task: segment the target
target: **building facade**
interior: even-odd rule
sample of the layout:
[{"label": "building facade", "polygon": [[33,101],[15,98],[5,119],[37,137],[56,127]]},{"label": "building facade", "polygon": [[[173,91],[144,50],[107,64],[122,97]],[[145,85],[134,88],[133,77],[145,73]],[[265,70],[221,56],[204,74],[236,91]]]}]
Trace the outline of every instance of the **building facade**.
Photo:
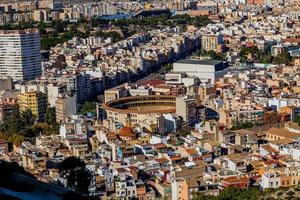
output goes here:
[{"label": "building facade", "polygon": [[47,95],[41,92],[37,92],[33,91],[35,92],[29,92],[22,94],[19,95],[19,108],[21,112],[23,112],[27,110],[31,110],[33,115],[35,115],[37,119],[37,120],[42,121],[44,120],[47,107]]},{"label": "building facade", "polygon": [[34,79],[42,74],[41,62],[40,43],[40,35],[38,30],[32,30],[1,31],[0,32],[0,76],[8,76],[12,77],[14,81],[20,81],[18,80],[26,81]]},{"label": "building facade", "polygon": [[188,123],[189,124],[193,124],[194,121],[196,116],[196,108],[195,110],[196,104],[196,99],[191,97],[184,96],[182,97],[177,97],[176,100],[176,114],[177,114],[182,117],[182,119],[183,121]]},{"label": "building facade", "polygon": [[74,95],[72,96],[66,96],[58,97],[55,102],[56,114],[56,119],[58,123],[64,122],[67,117],[73,115],[75,115],[77,112],[76,96]]},{"label": "building facade", "polygon": [[222,44],[223,42],[223,36],[221,35],[206,34],[201,37],[201,46],[202,50],[209,51],[218,51],[218,46]]}]

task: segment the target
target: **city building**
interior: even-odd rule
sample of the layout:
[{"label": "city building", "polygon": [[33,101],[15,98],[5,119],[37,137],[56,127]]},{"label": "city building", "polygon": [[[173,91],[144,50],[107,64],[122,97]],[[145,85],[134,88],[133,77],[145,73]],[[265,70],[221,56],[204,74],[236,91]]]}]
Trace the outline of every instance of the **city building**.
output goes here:
[{"label": "city building", "polygon": [[183,121],[189,124],[193,124],[197,119],[195,119],[196,117],[196,108],[195,110],[196,104],[196,99],[191,97],[186,96],[182,96],[180,97],[176,97],[176,114],[180,116],[181,116]]},{"label": "city building", "polygon": [[173,64],[173,72],[181,73],[185,73],[189,76],[192,77],[194,76],[199,78],[200,80],[205,81],[209,81],[214,84],[215,79],[216,79],[223,76],[226,72],[226,68],[228,68],[228,63],[226,62],[209,60],[207,61],[198,60],[194,59],[185,59],[187,60],[182,60],[178,61]]},{"label": "city building", "polygon": [[0,76],[10,76],[15,81],[25,81],[32,80],[40,76],[42,72],[41,65],[40,40],[40,35],[38,30],[17,30],[19,31],[11,30],[0,31]]},{"label": "city building", "polygon": [[31,110],[33,115],[35,116],[37,120],[42,121],[45,119],[45,115],[47,107],[47,95],[43,94],[45,93],[39,92],[34,91],[32,92],[28,92],[21,94],[18,96],[18,100],[19,108],[20,112],[23,112],[27,110]]},{"label": "city building", "polygon": [[206,34],[201,36],[201,49],[207,51],[213,51],[220,52],[222,51],[221,46],[223,43],[223,35],[220,34],[216,35],[208,34]]},{"label": "city building", "polygon": [[65,122],[66,118],[77,114],[77,108],[76,99],[76,95],[68,96],[70,95],[63,95],[59,97],[58,96],[55,102],[56,120],[58,123]]},{"label": "city building", "polygon": [[0,122],[1,124],[4,120],[6,118],[12,115],[13,113],[18,112],[18,107],[17,100],[13,98],[6,98],[8,99],[4,99],[1,103],[0,101]]},{"label": "city building", "polygon": [[4,78],[0,78],[0,90],[12,90],[13,88],[13,82],[12,78],[8,76],[9,77]]}]

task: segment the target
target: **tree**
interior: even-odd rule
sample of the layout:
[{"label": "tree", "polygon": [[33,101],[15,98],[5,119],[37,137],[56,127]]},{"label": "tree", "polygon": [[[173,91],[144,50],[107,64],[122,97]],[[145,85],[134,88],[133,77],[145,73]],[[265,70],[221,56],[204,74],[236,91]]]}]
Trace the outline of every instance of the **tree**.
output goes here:
[{"label": "tree", "polygon": [[85,194],[87,194],[89,193],[88,188],[89,187],[92,180],[92,176],[90,172],[85,168],[77,168],[71,170],[67,180],[68,187],[72,188],[77,192]]},{"label": "tree", "polygon": [[199,192],[194,193],[193,195],[193,199],[196,200],[247,200],[256,200],[264,194],[256,188],[252,188],[244,189],[244,190],[234,187],[228,187],[221,191],[219,195],[215,197],[213,196],[209,196]]},{"label": "tree", "polygon": [[96,36],[101,37],[108,38],[112,38],[113,43],[114,42],[117,42],[121,40],[122,38],[122,37],[118,32],[114,31],[107,32],[99,31],[96,33]]},{"label": "tree", "polygon": [[65,55],[61,54],[57,56],[56,61],[52,64],[51,68],[54,68],[63,69],[67,66],[66,63],[66,59]]},{"label": "tree", "polygon": [[57,123],[53,123],[55,124],[50,125],[47,123],[38,123],[35,125],[34,126],[35,129],[39,129],[42,134],[44,135],[48,135],[57,134],[59,131],[59,124]]},{"label": "tree", "polygon": [[80,158],[74,157],[73,156],[67,158],[58,165],[58,167],[59,171],[67,173],[67,186],[73,189],[77,192],[87,194],[89,193],[88,188],[89,187],[92,180],[92,176],[88,169],[85,167],[85,163]]},{"label": "tree", "polygon": [[36,119],[36,115],[35,117],[30,109],[28,109],[24,111],[21,113],[21,116],[24,122],[25,126],[25,127],[32,126],[34,123]]},{"label": "tree", "polygon": [[251,128],[255,125],[253,123],[249,122],[234,121],[233,123],[233,127],[232,125],[231,130],[235,130],[244,129]]},{"label": "tree", "polygon": [[260,58],[259,62],[262,63],[266,64],[270,63],[274,63],[273,62],[274,57],[271,55],[267,55],[263,56],[262,58]]},{"label": "tree", "polygon": [[96,108],[96,103],[94,102],[86,102],[81,106],[80,111],[80,113],[85,115],[85,114],[93,112],[95,112]]},{"label": "tree", "polygon": [[299,124],[297,125],[300,125],[300,116],[296,116],[295,118],[295,122]]},{"label": "tree", "polygon": [[291,57],[288,51],[286,51],[282,52],[283,53],[277,55],[274,59],[274,63],[277,64],[289,64],[291,61]]},{"label": "tree", "polygon": [[161,74],[164,74],[172,70],[173,69],[173,65],[171,64],[167,64],[163,66],[160,71]]},{"label": "tree", "polygon": [[177,133],[179,136],[186,137],[188,135],[190,135],[191,131],[191,130],[188,126],[184,125],[179,128],[181,129],[178,129]]},{"label": "tree", "polygon": [[58,166],[59,171],[69,171],[76,168],[84,168],[85,166],[84,160],[83,162],[80,158],[79,158],[72,156],[70,157],[69,157],[62,161]]},{"label": "tree", "polygon": [[3,123],[1,127],[1,132],[8,134],[12,134],[17,133],[25,127],[25,124],[23,119],[20,114],[18,110],[17,110],[12,113],[12,114],[5,117],[3,121]]},{"label": "tree", "polygon": [[55,108],[49,107],[47,107],[46,112],[45,119],[46,123],[50,125],[54,125],[56,122],[56,115]]},{"label": "tree", "polygon": [[8,188],[8,189],[16,191],[27,191],[28,188],[29,190],[28,183],[27,185],[23,183],[16,183],[14,176],[16,174],[20,174],[24,175],[28,177],[33,177],[32,174],[31,174],[24,170],[24,168],[19,166],[16,162],[7,162],[3,160],[0,160],[0,187]]},{"label": "tree", "polygon": [[10,143],[15,144],[21,144],[25,139],[26,138],[22,135],[18,134],[0,134],[0,138],[5,140]]}]

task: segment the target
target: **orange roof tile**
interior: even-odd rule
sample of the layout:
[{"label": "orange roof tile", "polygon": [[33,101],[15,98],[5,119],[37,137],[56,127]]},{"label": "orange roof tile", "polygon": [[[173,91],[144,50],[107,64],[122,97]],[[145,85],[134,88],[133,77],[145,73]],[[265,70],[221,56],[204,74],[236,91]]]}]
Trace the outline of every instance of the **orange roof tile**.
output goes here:
[{"label": "orange roof tile", "polygon": [[152,145],[154,146],[154,148],[158,149],[167,148],[166,144],[162,143],[160,143]]},{"label": "orange roof tile", "polygon": [[186,152],[191,155],[198,154],[198,151],[194,149],[186,149]]},{"label": "orange roof tile", "polygon": [[169,158],[173,161],[182,160],[184,158],[180,156],[174,156]]},{"label": "orange roof tile", "polygon": [[261,147],[270,153],[279,153],[279,151],[278,151],[269,145],[265,145],[261,146]]},{"label": "orange roof tile", "polygon": [[246,176],[241,177],[235,176],[230,176],[232,177],[228,177],[222,180],[222,182],[226,182],[230,184],[231,183],[236,183],[245,182],[249,182],[249,178]]},{"label": "orange roof tile", "polygon": [[160,158],[154,160],[160,163],[164,163],[170,161],[166,158],[164,157]]},{"label": "orange roof tile", "polygon": [[293,139],[295,139],[299,137],[300,137],[300,134],[299,133],[291,132],[288,130],[284,128],[271,128],[265,132],[269,133],[267,134],[275,135],[281,137]]}]

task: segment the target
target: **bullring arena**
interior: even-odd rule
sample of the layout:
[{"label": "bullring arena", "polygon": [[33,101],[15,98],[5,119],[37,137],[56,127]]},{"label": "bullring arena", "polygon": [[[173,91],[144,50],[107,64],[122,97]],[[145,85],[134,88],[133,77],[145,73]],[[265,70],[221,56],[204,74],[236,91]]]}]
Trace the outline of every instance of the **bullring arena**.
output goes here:
[{"label": "bullring arena", "polygon": [[106,112],[108,119],[112,119],[115,121],[122,122],[130,115],[133,122],[136,121],[136,123],[140,115],[155,113],[161,114],[174,113],[176,112],[176,97],[167,95],[149,95],[145,96],[135,96],[125,97],[107,102],[103,104],[103,108]]}]

